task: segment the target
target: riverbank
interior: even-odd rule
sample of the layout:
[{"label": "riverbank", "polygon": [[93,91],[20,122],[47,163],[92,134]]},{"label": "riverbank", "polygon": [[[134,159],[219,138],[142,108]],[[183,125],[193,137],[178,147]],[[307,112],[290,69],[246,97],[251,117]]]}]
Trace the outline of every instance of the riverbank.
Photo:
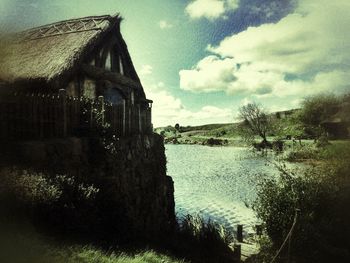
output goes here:
[{"label": "riverbank", "polygon": [[[156,128],[154,131],[163,137],[165,144],[197,145],[218,146],[248,147],[252,145],[251,141],[244,140],[240,130],[239,123],[232,123],[230,124],[213,124],[198,126],[191,126],[176,128],[171,126],[163,127]],[[297,143],[308,144],[314,141],[312,140],[306,140],[296,141],[291,139],[289,136],[288,139],[282,140],[286,145],[290,146]],[[278,140],[281,140],[281,137],[273,136],[268,136],[267,139],[271,142]],[[256,136],[255,141],[257,143],[261,142],[261,138],[257,137]]]},{"label": "riverbank", "polygon": [[152,263],[156,262],[179,263],[191,262],[196,263],[208,262],[209,263],[218,261],[225,263],[237,262],[229,245],[231,240],[229,235],[222,235],[217,226],[211,223],[205,223],[200,219],[188,216],[186,221],[174,232],[169,236],[164,238],[162,242],[140,241],[125,244],[97,242],[88,242],[80,239],[76,240],[40,232],[30,223],[21,219],[8,222],[1,220],[0,225],[1,236],[0,237],[0,256],[1,262],[6,263],[22,262],[31,263],[77,263],[103,262],[114,263]]},{"label": "riverbank", "polygon": [[232,123],[230,124],[213,124],[198,126],[192,126],[182,127],[176,128],[171,126],[155,128],[155,132],[159,134],[163,137],[166,144],[179,144],[198,145],[221,146],[248,146],[244,141],[242,141],[238,133],[238,123]]}]

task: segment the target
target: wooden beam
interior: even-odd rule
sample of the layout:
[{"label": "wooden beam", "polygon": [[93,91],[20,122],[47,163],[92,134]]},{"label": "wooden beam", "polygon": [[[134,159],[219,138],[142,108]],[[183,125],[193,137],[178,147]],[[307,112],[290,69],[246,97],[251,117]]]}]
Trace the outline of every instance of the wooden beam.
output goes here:
[{"label": "wooden beam", "polygon": [[109,71],[104,69],[93,66],[87,64],[83,64],[82,67],[83,72],[84,72],[90,77],[95,79],[96,80],[106,80],[111,81],[111,82],[116,84],[120,84],[127,87],[136,89],[137,90],[142,90],[142,85],[137,82],[133,80],[132,79],[118,73]]}]

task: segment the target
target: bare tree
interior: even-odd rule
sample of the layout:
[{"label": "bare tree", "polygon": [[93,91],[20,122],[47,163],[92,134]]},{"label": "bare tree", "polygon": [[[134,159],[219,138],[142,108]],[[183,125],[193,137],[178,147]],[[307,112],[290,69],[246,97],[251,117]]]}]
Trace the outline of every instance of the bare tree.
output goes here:
[{"label": "bare tree", "polygon": [[269,117],[267,113],[262,107],[262,106],[254,102],[249,104],[248,104],[239,108],[239,115],[240,117],[243,121],[246,127],[255,135],[256,135],[260,136],[263,140],[263,142],[267,142],[267,138],[266,138],[268,130],[270,129],[271,124],[269,120]]}]

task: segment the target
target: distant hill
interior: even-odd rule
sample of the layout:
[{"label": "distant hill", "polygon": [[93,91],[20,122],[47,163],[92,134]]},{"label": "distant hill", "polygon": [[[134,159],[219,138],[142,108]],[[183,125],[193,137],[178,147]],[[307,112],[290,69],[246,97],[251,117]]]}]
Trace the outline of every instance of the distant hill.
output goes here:
[{"label": "distant hill", "polygon": [[[195,144],[206,144],[210,138],[214,138],[218,144],[231,144],[233,138],[238,138],[237,128],[238,130],[238,123],[226,123],[224,124],[209,124],[197,126],[181,126],[181,124],[177,130],[174,126],[159,127],[155,128],[155,132],[163,136],[166,143]],[[213,139],[208,142],[211,143]]]},{"label": "distant hill", "polygon": [[[241,138],[239,123],[235,123],[209,124],[194,126],[183,126],[179,125],[178,130],[173,126],[159,127],[154,130],[157,133],[163,136],[166,143],[183,144],[205,144],[210,143],[213,139],[221,141],[221,144],[234,145],[242,145]],[[294,125],[289,121],[291,116],[299,111],[299,109],[293,109],[291,110],[275,112],[270,114],[272,118],[274,125],[279,126],[279,130],[285,130],[282,132],[282,136],[285,136],[291,132],[289,130],[294,128]],[[269,134],[269,136],[275,136],[275,134]]]},{"label": "distant hill", "polygon": [[238,123],[226,123],[224,124],[210,124],[195,126],[180,126],[178,130],[176,130],[174,126],[170,126],[162,127],[155,128],[155,132],[159,134],[161,133],[164,135],[171,135],[177,133],[189,135],[199,135],[212,136],[219,135],[217,136],[228,135],[234,135],[238,125]]}]

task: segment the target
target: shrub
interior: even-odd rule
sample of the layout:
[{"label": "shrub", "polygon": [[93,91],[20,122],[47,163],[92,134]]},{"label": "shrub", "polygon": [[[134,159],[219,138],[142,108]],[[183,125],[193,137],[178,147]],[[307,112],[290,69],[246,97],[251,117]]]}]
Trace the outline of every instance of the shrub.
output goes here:
[{"label": "shrub", "polygon": [[292,162],[302,161],[307,160],[313,159],[317,159],[320,152],[320,149],[317,148],[312,145],[294,145],[293,148],[285,152],[285,160]]},{"label": "shrub", "polygon": [[48,226],[56,231],[71,231],[74,229],[78,231],[86,231],[93,223],[98,221],[96,202],[96,198],[99,191],[94,185],[85,183],[80,181],[76,178],[65,175],[52,175],[13,168],[0,171],[0,176],[2,183],[0,190],[1,207],[10,215],[14,217],[25,217],[37,225]]},{"label": "shrub", "polygon": [[285,166],[278,165],[281,173],[279,178],[266,178],[261,180],[258,187],[257,200],[255,201],[254,208],[257,214],[265,223],[267,234],[271,239],[273,248],[278,249],[284,240],[292,225],[296,207],[301,211],[292,239],[292,255],[300,262],[347,262],[350,258],[350,243],[347,238],[350,233],[350,229],[348,225],[350,218],[348,210],[350,203],[350,181],[347,175],[350,171],[350,165],[342,163],[329,163],[321,167],[306,169],[305,171],[296,173],[287,170]]},{"label": "shrub", "polygon": [[193,262],[209,263],[214,262],[236,262],[234,256],[233,252],[229,245],[233,240],[233,233],[220,225],[214,222],[206,220],[198,216],[188,215],[178,220],[180,222],[173,233],[164,237],[160,246],[168,251],[170,251],[179,257],[187,259]]},{"label": "shrub", "polygon": [[207,221],[202,218],[198,216],[186,215],[181,221],[179,229],[179,233],[182,235],[188,236],[189,238],[193,238],[201,242],[211,244],[216,244],[220,243],[224,246],[228,246],[234,239],[232,232],[231,232],[218,223],[213,222],[209,220]]}]

